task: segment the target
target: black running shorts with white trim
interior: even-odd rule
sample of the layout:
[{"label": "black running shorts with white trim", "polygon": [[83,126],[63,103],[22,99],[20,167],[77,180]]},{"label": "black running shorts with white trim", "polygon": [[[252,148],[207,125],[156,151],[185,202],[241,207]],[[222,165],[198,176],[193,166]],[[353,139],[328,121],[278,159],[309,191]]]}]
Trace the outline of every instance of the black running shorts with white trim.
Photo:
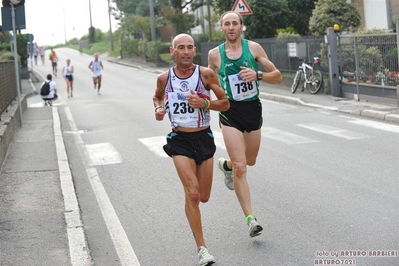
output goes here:
[{"label": "black running shorts with white trim", "polygon": [[216,147],[214,141],[214,136],[209,126],[208,128],[197,132],[188,132],[174,131],[170,132],[167,136],[167,144],[163,146],[164,151],[171,157],[174,155],[180,155],[188,157],[194,159],[197,165],[201,165],[203,161],[211,158],[215,155]]},{"label": "black running shorts with white trim", "polygon": [[226,111],[219,112],[219,123],[229,127],[233,127],[237,129],[242,132],[246,131],[248,133],[252,131],[257,130],[261,128],[263,123],[262,110],[262,104],[259,99],[252,101],[230,101],[230,108]]}]

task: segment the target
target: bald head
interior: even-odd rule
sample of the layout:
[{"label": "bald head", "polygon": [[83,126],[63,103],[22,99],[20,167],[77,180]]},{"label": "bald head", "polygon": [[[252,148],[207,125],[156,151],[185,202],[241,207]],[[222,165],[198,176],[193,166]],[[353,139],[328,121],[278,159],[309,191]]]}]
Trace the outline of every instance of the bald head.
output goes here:
[{"label": "bald head", "polygon": [[180,34],[176,36],[175,37],[172,42],[172,46],[174,49],[176,48],[178,44],[183,43],[190,43],[194,45],[194,41],[192,37],[190,35],[186,34]]}]

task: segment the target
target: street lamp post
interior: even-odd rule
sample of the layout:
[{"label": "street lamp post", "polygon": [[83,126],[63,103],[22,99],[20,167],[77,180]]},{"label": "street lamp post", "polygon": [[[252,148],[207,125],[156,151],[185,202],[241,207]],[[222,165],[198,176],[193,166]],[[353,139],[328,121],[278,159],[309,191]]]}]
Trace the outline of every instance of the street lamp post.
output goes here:
[{"label": "street lamp post", "polygon": [[110,0],[108,0],[108,6],[109,22],[109,27],[110,25],[109,33],[110,37],[111,51],[114,51],[113,35],[112,33],[111,18],[111,13]]},{"label": "street lamp post", "polygon": [[63,12],[64,26],[64,31],[65,45],[67,44],[66,29],[65,14],[65,7],[63,7]]},{"label": "street lamp post", "polygon": [[89,1],[89,8],[90,22],[90,27],[92,27],[92,21],[91,8],[91,4],[90,0]]}]

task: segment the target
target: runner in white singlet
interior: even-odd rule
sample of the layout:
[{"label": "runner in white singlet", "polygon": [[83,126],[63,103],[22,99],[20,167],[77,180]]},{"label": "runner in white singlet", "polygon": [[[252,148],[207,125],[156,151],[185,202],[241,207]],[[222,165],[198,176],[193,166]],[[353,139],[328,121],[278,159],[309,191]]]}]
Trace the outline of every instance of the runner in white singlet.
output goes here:
[{"label": "runner in white singlet", "polygon": [[[96,52],[94,55],[94,60],[91,61],[88,67],[92,70],[92,75],[94,87],[95,90],[97,87],[98,95],[100,95],[100,91],[102,78],[102,71],[104,68],[100,59],[99,61],[98,55]],[[97,85],[98,83],[98,87]]]}]

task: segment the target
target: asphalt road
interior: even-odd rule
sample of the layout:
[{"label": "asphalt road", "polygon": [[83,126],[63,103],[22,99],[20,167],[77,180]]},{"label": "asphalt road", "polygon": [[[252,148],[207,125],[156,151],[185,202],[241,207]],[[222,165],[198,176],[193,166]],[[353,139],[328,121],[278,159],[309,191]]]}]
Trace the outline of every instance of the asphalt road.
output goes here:
[{"label": "asphalt road", "polygon": [[[261,236],[252,239],[248,236],[245,220],[234,193],[224,187],[222,175],[215,164],[212,196],[208,203],[201,205],[206,242],[218,265],[321,265],[333,260],[343,265],[398,265],[399,235],[399,125],[305,107],[263,100],[264,124],[262,130],[262,145],[256,166],[249,168],[249,177],[255,214],[265,230]],[[64,139],[90,251],[96,265],[196,265],[197,257],[194,241],[185,217],[183,191],[171,160],[162,153],[163,138],[171,130],[168,120],[157,122],[154,118],[152,100],[157,75],[141,70],[104,62],[102,94],[98,95],[93,88],[89,66],[91,57],[68,49],[58,49],[61,67],[68,57],[75,68],[74,97],[67,100],[66,86],[61,76],[56,77],[60,98],[55,104],[59,109]],[[227,155],[217,122],[217,112],[212,115],[212,128],[216,138],[217,150],[215,158]],[[44,75],[50,71],[48,64],[35,69]],[[396,251],[396,256],[383,256],[380,251]]]}]

